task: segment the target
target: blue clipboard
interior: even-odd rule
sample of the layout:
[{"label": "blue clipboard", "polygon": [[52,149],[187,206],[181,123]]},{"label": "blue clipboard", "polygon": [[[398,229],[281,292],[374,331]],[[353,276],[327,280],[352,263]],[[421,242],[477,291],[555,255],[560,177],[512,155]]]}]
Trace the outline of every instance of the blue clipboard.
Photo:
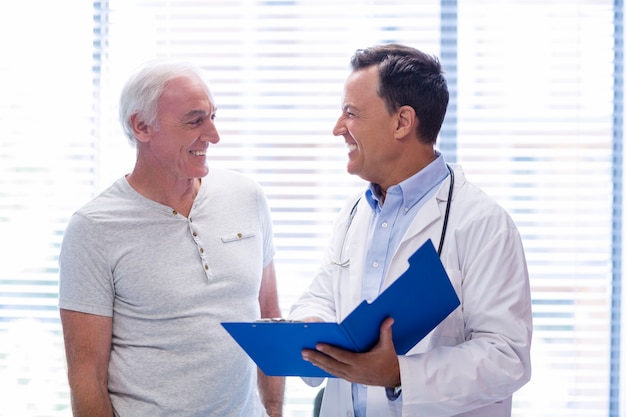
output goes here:
[{"label": "blue clipboard", "polygon": [[356,352],[367,352],[378,342],[380,326],[387,317],[394,317],[392,329],[394,345],[399,356],[405,354],[461,304],[432,243],[429,239],[409,259],[409,268],[371,303],[363,300],[341,323],[321,322],[226,322],[220,323],[239,345],[266,375],[271,376],[334,377],[321,369],[302,359],[301,352],[304,348],[314,349],[316,344],[322,342]]}]

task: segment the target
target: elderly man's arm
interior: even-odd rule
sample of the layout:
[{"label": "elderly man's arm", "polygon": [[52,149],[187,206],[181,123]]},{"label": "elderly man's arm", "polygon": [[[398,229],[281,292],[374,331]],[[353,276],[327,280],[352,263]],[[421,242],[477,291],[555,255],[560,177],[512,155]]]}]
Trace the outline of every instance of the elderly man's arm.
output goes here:
[{"label": "elderly man's arm", "polygon": [[[261,399],[270,417],[282,417],[282,413],[284,397],[285,381],[285,377],[272,377],[265,375],[259,368],[258,373],[258,386]],[[260,312],[262,318],[276,318],[281,317],[280,306],[279,308],[277,289],[274,263],[272,261],[264,268],[262,278],[259,295]]]},{"label": "elderly man's arm", "polygon": [[108,390],[108,368],[111,349],[112,329],[112,317],[101,316],[61,309],[60,314],[63,330],[68,370],[68,379],[70,387],[73,417],[113,417],[113,412]]}]

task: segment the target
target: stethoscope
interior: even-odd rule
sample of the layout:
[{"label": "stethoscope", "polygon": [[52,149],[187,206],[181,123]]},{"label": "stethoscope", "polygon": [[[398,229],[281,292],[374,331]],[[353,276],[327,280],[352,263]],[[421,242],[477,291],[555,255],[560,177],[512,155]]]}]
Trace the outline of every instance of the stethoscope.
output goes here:
[{"label": "stethoscope", "polygon": [[[455,179],[453,170],[448,163],[446,165],[450,175],[450,182],[443,223],[439,246],[437,252],[440,257],[442,249],[444,243],[448,222],[452,198]],[[330,261],[335,265],[342,267],[347,267],[350,263],[350,259],[344,260],[342,261],[344,249],[348,232],[352,222],[356,214],[357,207],[361,199],[360,197],[355,203],[350,212],[348,221],[342,238],[341,249],[339,253],[339,259],[336,261]]]}]

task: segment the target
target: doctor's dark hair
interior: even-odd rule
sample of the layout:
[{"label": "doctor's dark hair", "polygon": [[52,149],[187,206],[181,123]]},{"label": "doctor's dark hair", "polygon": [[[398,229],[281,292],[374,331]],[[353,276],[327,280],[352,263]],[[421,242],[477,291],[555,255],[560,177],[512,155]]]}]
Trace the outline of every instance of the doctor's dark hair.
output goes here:
[{"label": "doctor's dark hair", "polygon": [[435,144],[445,116],[449,99],[447,84],[440,62],[437,57],[422,52],[414,48],[398,44],[385,44],[357,50],[351,59],[351,66],[353,71],[358,71],[375,65],[378,67],[379,79],[378,95],[384,100],[389,114],[393,114],[402,106],[407,105],[413,108],[419,121],[417,135],[423,143]]}]

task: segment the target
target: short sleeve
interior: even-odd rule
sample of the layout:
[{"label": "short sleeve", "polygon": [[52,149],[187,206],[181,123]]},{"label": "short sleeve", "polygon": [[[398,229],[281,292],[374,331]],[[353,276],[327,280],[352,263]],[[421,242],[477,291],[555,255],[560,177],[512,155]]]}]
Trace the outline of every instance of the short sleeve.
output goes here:
[{"label": "short sleeve", "polygon": [[103,238],[98,232],[97,225],[79,213],[75,213],[71,218],[63,238],[59,258],[59,308],[112,317],[113,312],[114,288],[111,268],[107,261]]}]

